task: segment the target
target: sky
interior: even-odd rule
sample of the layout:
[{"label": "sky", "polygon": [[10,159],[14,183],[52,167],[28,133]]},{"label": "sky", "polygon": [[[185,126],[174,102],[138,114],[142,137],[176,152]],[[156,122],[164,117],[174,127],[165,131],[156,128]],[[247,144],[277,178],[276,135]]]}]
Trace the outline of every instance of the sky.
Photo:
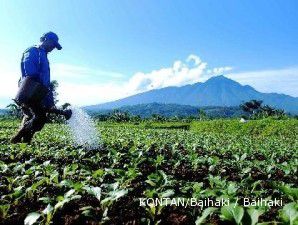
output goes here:
[{"label": "sky", "polygon": [[51,68],[51,78],[57,80],[59,84],[58,90],[60,103],[68,102],[80,106],[106,102],[149,90],[170,86],[180,86],[197,82],[204,82],[210,77],[222,74],[242,84],[247,84],[262,92],[276,92],[298,97],[298,12],[298,1],[264,0],[241,1],[235,0],[181,0],[147,1],[143,0],[71,1],[32,1],[0,0],[0,25],[1,29],[0,42],[0,109],[9,104],[17,91],[17,81],[20,75],[20,62],[23,51],[34,44],[38,44],[42,34],[48,31],[57,32],[62,51],[55,50],[48,55]]}]

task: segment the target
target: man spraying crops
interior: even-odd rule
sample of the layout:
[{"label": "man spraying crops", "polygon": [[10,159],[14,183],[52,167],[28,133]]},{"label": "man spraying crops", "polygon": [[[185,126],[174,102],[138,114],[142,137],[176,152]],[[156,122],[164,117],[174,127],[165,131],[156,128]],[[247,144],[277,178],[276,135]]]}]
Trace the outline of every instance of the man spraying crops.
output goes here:
[{"label": "man spraying crops", "polygon": [[50,69],[47,54],[51,52],[54,48],[61,50],[62,48],[58,41],[58,36],[53,32],[46,32],[40,39],[40,44],[29,48],[23,53],[21,61],[21,77],[19,81],[19,89],[17,95],[14,100],[21,108],[23,113],[23,118],[21,126],[17,133],[11,138],[11,143],[16,143],[23,142],[30,143],[35,133],[43,128],[47,120],[47,113],[54,113],[64,115],[66,119],[70,118],[72,113],[71,110],[61,110],[57,109],[54,103],[53,93],[50,87]]}]

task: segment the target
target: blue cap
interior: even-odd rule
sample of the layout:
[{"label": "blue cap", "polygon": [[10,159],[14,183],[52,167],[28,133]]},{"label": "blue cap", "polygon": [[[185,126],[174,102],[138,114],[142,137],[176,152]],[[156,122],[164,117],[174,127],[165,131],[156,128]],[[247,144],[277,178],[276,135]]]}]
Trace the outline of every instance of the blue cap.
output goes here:
[{"label": "blue cap", "polygon": [[48,32],[44,34],[43,35],[40,39],[41,43],[42,42],[46,40],[51,40],[55,43],[55,47],[59,50],[63,49],[61,48],[63,47],[59,44],[58,40],[59,42],[59,39],[57,35],[58,34],[54,34],[56,33],[49,31],[51,32]]}]

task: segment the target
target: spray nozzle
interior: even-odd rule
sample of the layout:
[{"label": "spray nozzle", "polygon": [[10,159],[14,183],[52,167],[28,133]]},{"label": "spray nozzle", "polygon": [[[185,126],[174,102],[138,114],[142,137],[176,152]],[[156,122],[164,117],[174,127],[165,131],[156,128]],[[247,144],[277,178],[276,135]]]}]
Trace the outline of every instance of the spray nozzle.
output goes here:
[{"label": "spray nozzle", "polygon": [[69,120],[70,119],[72,115],[72,111],[71,109],[67,109],[63,110],[62,109],[58,109],[55,107],[54,107],[50,109],[49,110],[50,113],[54,113],[58,115],[62,115],[64,116],[66,120]]},{"label": "spray nozzle", "polygon": [[63,115],[64,115],[66,120],[69,120],[71,118],[72,114],[72,110],[70,109],[65,110],[63,111]]}]

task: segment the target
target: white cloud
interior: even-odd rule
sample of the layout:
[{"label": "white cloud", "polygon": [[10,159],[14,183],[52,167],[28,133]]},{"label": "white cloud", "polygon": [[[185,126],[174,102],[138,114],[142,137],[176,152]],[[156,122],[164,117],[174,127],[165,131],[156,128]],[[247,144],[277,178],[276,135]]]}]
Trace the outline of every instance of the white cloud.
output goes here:
[{"label": "white cloud", "polygon": [[207,73],[213,76],[216,75],[220,75],[224,74],[228,71],[230,71],[234,68],[227,66],[225,67],[221,67],[210,69],[207,70]]},{"label": "white cloud", "polygon": [[[174,62],[172,66],[167,67],[154,70],[148,73],[141,72],[137,72],[127,80],[123,82],[124,75],[117,73],[107,71],[95,70],[87,68],[70,65],[58,64],[54,65],[52,70],[55,75],[53,78],[58,80],[60,85],[58,90],[61,102],[68,102],[83,105],[95,104],[118,99],[149,90],[171,86],[180,86],[205,80],[217,73],[222,73],[231,69],[231,67],[212,68],[211,72],[206,72],[207,63],[202,61],[198,56],[192,54],[188,56],[185,61],[178,60]],[[99,82],[103,73],[113,81],[110,82]]]},{"label": "white cloud", "polygon": [[10,68],[5,64],[0,63],[1,72],[0,79],[0,108],[4,108],[5,107],[10,103],[11,103],[17,92],[18,88],[17,81],[18,83],[19,75],[19,71]]},{"label": "white cloud", "polygon": [[[93,70],[87,68],[61,64],[54,69],[56,69],[55,73],[58,81],[61,81],[59,89],[58,89],[61,102],[68,102],[83,105],[95,104],[118,99],[149,90],[171,86],[180,86],[206,80],[211,76],[218,73],[222,73],[231,69],[231,67],[212,68],[211,72],[207,73],[207,63],[202,61],[197,55],[189,55],[185,61],[185,62],[178,60],[174,62],[172,66],[158,69],[159,70],[154,70],[148,73],[138,72],[126,81],[119,82],[115,82],[116,78],[117,77],[123,78],[123,76],[115,76],[112,82],[101,84],[100,82],[96,82],[96,77],[100,72]],[[90,78],[92,84],[85,81]],[[78,83],[77,80],[82,80],[83,83]],[[110,71],[106,73],[113,75]],[[77,81],[73,83],[73,79]],[[72,81],[68,80],[70,77]]]},{"label": "white cloud", "polygon": [[[197,55],[190,55],[184,62],[180,60],[175,61],[172,66],[154,70],[148,73],[138,72],[126,81],[116,83],[114,80],[108,83],[97,83],[89,84],[62,82],[61,80],[59,90],[61,102],[66,102],[66,101],[80,105],[85,105],[101,103],[126,97],[138,93],[154,89],[170,86],[181,86],[198,82],[203,82],[214,75],[227,74],[227,72],[232,70],[232,67],[226,66],[224,67],[208,68],[207,63],[202,61]],[[270,70],[258,71],[250,71],[239,73],[233,73],[225,75],[243,84],[247,84],[251,85],[260,91],[267,92],[276,92],[290,94],[294,96],[298,96],[297,89],[293,86],[297,86],[298,76],[297,78],[298,68],[289,68],[285,69]],[[80,79],[84,79],[80,73],[72,71],[71,74],[76,74]],[[92,79],[91,73],[89,78]]]},{"label": "white cloud", "polygon": [[56,63],[51,66],[51,69],[52,79],[61,80],[74,83],[92,83],[97,82],[108,79],[113,79],[115,80],[124,78],[124,74],[112,71],[108,71],[99,69],[94,69],[81,66],[65,64],[60,63]]},{"label": "white cloud", "polygon": [[[173,66],[153,71],[149,73],[145,73],[139,72],[135,74],[129,79],[123,82],[115,82],[119,76],[114,77],[113,82],[103,83],[96,81],[96,76],[101,73],[97,71],[82,67],[60,64],[54,66],[53,73],[57,75],[52,79],[57,79],[60,85],[58,91],[61,102],[69,102],[81,105],[95,104],[97,103],[104,102],[121,98],[141,92],[153,89],[160,88],[172,85],[175,86],[180,86],[187,82],[187,80],[194,80],[195,76],[198,80],[207,64],[201,62],[198,57],[192,55],[187,59],[187,63],[191,63],[195,64],[191,68],[181,61],[174,62]],[[108,74],[113,76],[113,73],[108,72]],[[81,80],[83,82],[77,82]]]},{"label": "white cloud", "polygon": [[232,69],[231,67],[226,67],[214,68],[210,70],[207,70],[207,63],[202,61],[198,56],[191,54],[193,55],[189,55],[185,62],[179,60],[174,62],[171,67],[162,68],[148,73],[144,73],[140,72],[131,77],[127,85],[127,89],[133,92],[140,92],[170,86],[182,86],[188,84],[192,84],[198,82],[203,81],[207,79],[213,75],[218,75],[226,72]]},{"label": "white cloud", "polygon": [[[78,105],[88,105],[101,103],[118,99],[149,90],[171,86],[181,86],[198,82],[203,82],[212,76],[223,74],[243,84],[248,84],[263,92],[276,92],[289,94],[294,96],[298,96],[298,91],[297,87],[298,81],[298,67],[272,70],[252,71],[226,74],[233,69],[227,66],[212,68],[208,68],[207,63],[202,61],[198,56],[191,54],[184,61],[180,60],[176,61],[170,66],[154,70],[148,73],[140,72],[136,73],[128,79],[121,73],[102,70],[73,65],[63,64],[53,64],[51,67],[52,79],[58,80],[59,84],[58,93],[59,91],[59,99],[61,103],[68,102]],[[8,68],[4,65],[0,65],[1,73],[6,75],[0,77],[0,108],[5,107],[11,100],[14,96],[17,90],[17,82],[20,72],[15,69]]]},{"label": "white cloud", "polygon": [[51,68],[52,79],[57,80],[59,84],[58,91],[59,95],[59,99],[61,103],[68,102],[72,104],[81,105],[85,105],[94,104],[107,101],[114,100],[120,98],[125,94],[122,86],[121,85],[125,76],[120,73],[112,71],[107,71],[99,69],[94,69],[86,67],[66,64],[54,64]]},{"label": "white cloud", "polygon": [[70,102],[69,103],[81,106],[84,105],[96,104],[121,98],[125,95],[125,91],[121,85],[116,85],[111,83],[105,84],[84,84],[64,83],[61,82],[58,89],[60,103]]},{"label": "white cloud", "polygon": [[273,92],[287,94],[298,98],[298,67],[289,67],[291,68],[286,68],[270,70],[250,71],[243,72],[237,73],[232,73],[226,76],[244,85],[250,85],[259,91],[267,93]]}]

